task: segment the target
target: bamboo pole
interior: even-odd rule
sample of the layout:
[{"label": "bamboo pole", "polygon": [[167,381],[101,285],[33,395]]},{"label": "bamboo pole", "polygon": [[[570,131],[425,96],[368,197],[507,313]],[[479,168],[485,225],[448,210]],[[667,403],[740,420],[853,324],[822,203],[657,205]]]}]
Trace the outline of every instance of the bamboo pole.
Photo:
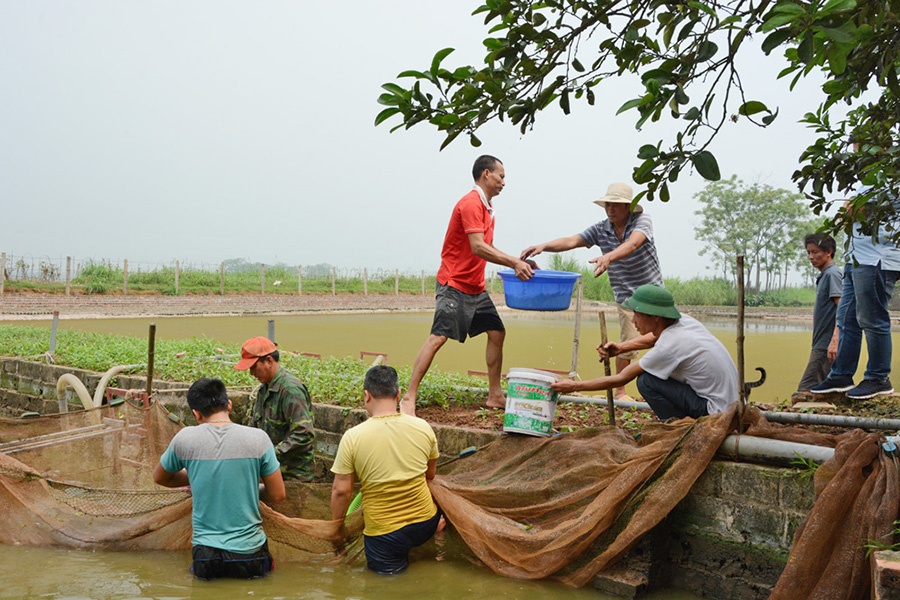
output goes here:
[{"label": "bamboo pole", "polygon": [[[606,389],[608,413],[608,421],[611,426],[616,426],[614,398],[612,388]],[[607,327],[605,313],[600,310],[599,316],[601,331],[601,345],[605,346],[608,341]],[[611,377],[611,367],[609,357],[602,359],[604,367],[604,372],[606,377]]]},{"label": "bamboo pole", "polygon": [[150,323],[149,327],[148,342],[148,365],[146,385],[145,391],[148,398],[151,396],[154,371],[155,343],[156,326],[155,323]]},{"label": "bamboo pole", "polygon": [[744,339],[744,319],[745,297],[744,272],[744,255],[737,255],[737,262],[738,295],[737,318],[737,364],[739,384],[739,397],[740,401],[738,410],[739,424],[743,424],[743,416],[747,401],[745,390]]},{"label": "bamboo pole", "polygon": [[66,266],[65,294],[66,296],[70,296],[71,272],[71,267],[72,257],[67,255]]},{"label": "bamboo pole", "polygon": [[583,282],[581,278],[579,278],[576,300],[576,308],[575,325],[573,345],[572,361],[569,376],[574,378],[577,374],[577,366],[580,342],[581,312],[582,306],[583,286]]}]

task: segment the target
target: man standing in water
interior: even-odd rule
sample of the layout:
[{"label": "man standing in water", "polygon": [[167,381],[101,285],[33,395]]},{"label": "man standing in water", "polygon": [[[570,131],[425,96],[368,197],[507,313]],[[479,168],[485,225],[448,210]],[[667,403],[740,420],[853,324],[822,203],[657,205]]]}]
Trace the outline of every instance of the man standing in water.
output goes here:
[{"label": "man standing in water", "polygon": [[398,412],[399,389],[396,370],[389,366],[379,365],[368,369],[364,382],[364,400],[369,419],[345,432],[340,441],[332,470],[335,474],[332,488],[331,505],[333,519],[344,519],[350,504],[355,480],[360,482],[365,523],[364,542],[368,568],[382,574],[398,574],[407,568],[409,550],[422,544],[432,537],[440,525],[441,515],[432,498],[427,481],[434,478],[439,454],[436,436],[430,425],[422,419]]},{"label": "man standing in water", "polygon": [[505,408],[505,402],[500,385],[505,328],[485,287],[484,269],[487,261],[512,268],[519,279],[525,281],[532,277],[534,264],[499,251],[493,246],[494,218],[492,201],[505,187],[505,171],[501,160],[489,155],[481,155],[475,162],[473,168],[474,189],[457,202],[453,209],[443,244],[440,268],[437,275],[436,306],[431,333],[416,356],[408,389],[400,402],[400,411],[415,416],[415,404],[419,385],[437,353],[449,338],[463,343],[468,338],[487,332],[486,361],[489,379],[488,408]]},{"label": "man standing in water", "polygon": [[[637,338],[639,334],[633,323],[633,313],[623,305],[639,286],[647,284],[664,285],[654,241],[652,220],[639,205],[632,208],[633,191],[629,185],[624,183],[613,183],[608,186],[607,195],[594,202],[604,208],[608,218],[589,227],[581,233],[526,248],[520,256],[524,259],[532,258],[543,252],[562,252],[582,247],[598,246],[603,251],[603,255],[589,261],[594,264],[595,278],[607,271],[617,306],[620,328],[620,341],[625,342]],[[616,356],[616,372],[620,373],[636,358],[637,352],[624,352]],[[626,394],[624,386],[618,386],[615,391],[616,399],[630,400]]]},{"label": "man standing in water", "polygon": [[192,572],[199,579],[209,580],[225,577],[246,579],[263,576],[273,569],[273,559],[269,552],[259,509],[259,499],[274,504],[285,498],[285,488],[272,444],[263,431],[232,423],[229,417],[231,406],[224,383],[217,379],[201,378],[190,387],[187,394],[188,404],[198,425],[179,430],[156,466],[153,476],[155,483],[168,487],[191,486],[192,502]]},{"label": "man standing in water", "polygon": [[262,384],[257,390],[257,395],[250,408],[249,425],[264,430],[274,445],[284,476],[305,481],[313,481],[315,474],[315,461],[314,457],[315,437],[313,426],[311,398],[305,384],[279,364],[280,355],[276,344],[267,338],[259,336],[249,339],[242,347],[242,358],[235,366],[235,370],[248,370]]}]

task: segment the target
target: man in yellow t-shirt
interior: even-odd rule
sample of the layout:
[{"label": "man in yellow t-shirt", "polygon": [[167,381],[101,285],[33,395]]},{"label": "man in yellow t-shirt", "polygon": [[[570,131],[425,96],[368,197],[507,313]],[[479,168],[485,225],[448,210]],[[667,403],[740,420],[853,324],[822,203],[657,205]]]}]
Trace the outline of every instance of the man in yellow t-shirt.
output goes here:
[{"label": "man in yellow t-shirt", "polygon": [[396,369],[379,364],[369,369],[364,379],[364,400],[369,419],[344,433],[331,471],[335,474],[331,499],[332,519],[344,519],[351,500],[355,481],[360,481],[365,526],[364,541],[368,568],[382,574],[397,574],[407,569],[409,550],[426,542],[436,532],[441,516],[426,483],[435,476],[437,459],[439,455],[436,437],[430,425],[422,419],[398,412],[400,393]]}]

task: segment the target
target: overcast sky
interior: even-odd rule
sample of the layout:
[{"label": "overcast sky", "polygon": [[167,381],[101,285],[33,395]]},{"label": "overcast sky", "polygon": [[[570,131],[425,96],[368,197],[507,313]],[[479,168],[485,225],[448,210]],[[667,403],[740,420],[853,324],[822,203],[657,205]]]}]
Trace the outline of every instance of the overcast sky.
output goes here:
[{"label": "overcast sky", "polygon": [[[426,125],[389,134],[390,126],[373,127],[381,85],[406,69],[427,67],[437,49],[458,48],[444,64],[480,64],[487,29],[471,12],[480,3],[472,0],[383,0],[240,2],[230,1],[0,0],[0,250],[14,255],[128,260],[133,264],[168,264],[177,259],[198,265],[236,258],[268,263],[329,264],[348,269],[435,270],[452,204],[471,188],[471,164],[481,152],[497,155],[506,165],[507,187],[495,201],[497,220],[495,246],[513,255],[529,245],[578,232],[605,215],[593,203],[612,181],[629,181],[638,146],[661,138],[666,126],[634,130],[635,112],[614,116],[619,106],[640,91],[634,79],[599,86],[597,107],[573,102],[573,114],[566,117],[555,107],[539,116],[536,128],[524,137],[510,125],[492,125],[479,134],[484,146],[475,150],[462,137],[441,152],[442,134]],[[756,98],[781,108],[776,127],[764,131],[743,123],[728,125],[715,149],[723,175],[789,189],[799,154],[815,137],[797,119],[815,107],[814,85],[802,83],[793,95],[775,77],[779,64],[759,60],[745,82]],[[698,205],[691,197],[705,185],[698,175],[685,173],[673,188],[671,202],[645,205],[653,219],[664,276],[711,275],[693,232]],[[583,263],[600,252],[582,248],[572,255]]]}]

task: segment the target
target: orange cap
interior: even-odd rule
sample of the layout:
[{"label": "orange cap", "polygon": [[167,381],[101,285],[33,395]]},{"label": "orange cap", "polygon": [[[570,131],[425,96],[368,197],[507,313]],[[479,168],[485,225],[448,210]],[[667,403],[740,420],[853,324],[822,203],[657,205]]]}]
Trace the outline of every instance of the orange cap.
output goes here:
[{"label": "orange cap", "polygon": [[247,370],[257,362],[259,358],[269,355],[277,350],[277,345],[266,337],[258,336],[246,341],[242,347],[241,352],[242,358],[234,367],[235,370]]}]

